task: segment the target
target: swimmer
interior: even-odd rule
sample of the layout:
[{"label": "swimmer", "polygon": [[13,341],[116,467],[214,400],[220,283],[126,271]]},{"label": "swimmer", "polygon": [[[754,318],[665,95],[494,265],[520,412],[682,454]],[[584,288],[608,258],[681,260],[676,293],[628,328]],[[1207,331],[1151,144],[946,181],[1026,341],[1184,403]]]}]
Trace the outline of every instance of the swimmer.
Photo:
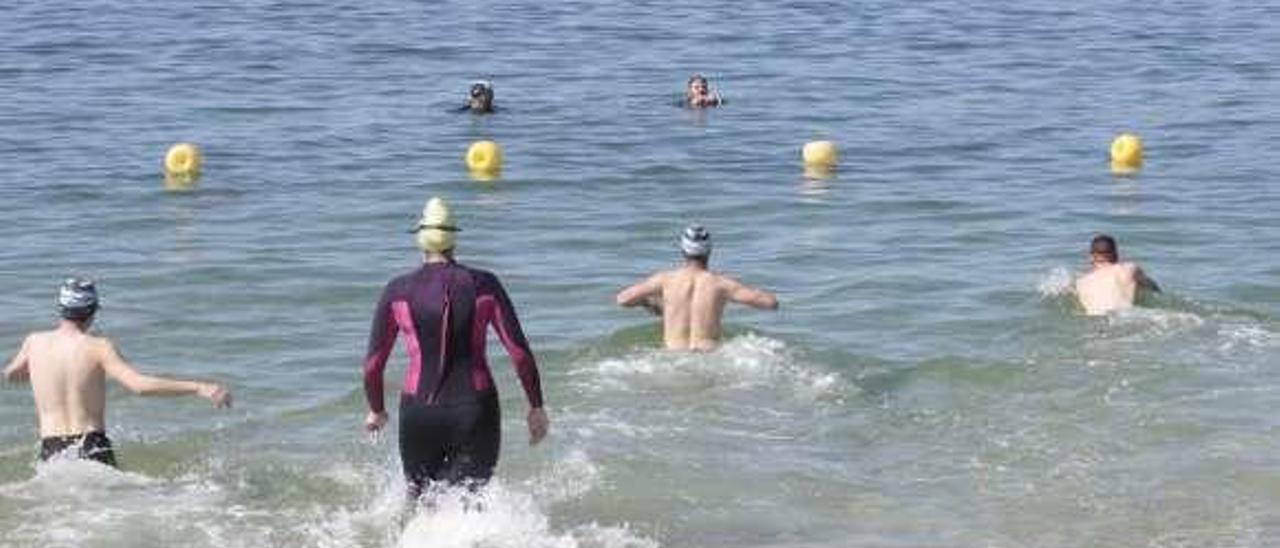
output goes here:
[{"label": "swimmer", "polygon": [[472,83],[469,91],[467,104],[459,109],[460,112],[487,113],[493,113],[496,109],[494,102],[494,91],[492,82],[487,80],[479,80]]},{"label": "swimmer", "polygon": [[721,320],[726,303],[732,301],[759,309],[776,310],[779,305],[776,296],[764,290],[749,287],[728,277],[708,271],[708,262],[712,247],[710,235],[701,225],[691,225],[681,233],[680,244],[684,264],[676,268],[655,273],[645,280],[623,290],[616,297],[617,304],[624,307],[643,306],[662,318],[665,347],[670,350],[684,350],[705,351],[715,349],[721,337]]},{"label": "swimmer", "polygon": [[230,407],[231,395],[224,387],[211,383],[169,379],[141,374],[122,358],[111,340],[87,333],[99,306],[95,285],[88,279],[72,278],[64,282],[58,296],[59,323],[55,329],[28,334],[17,354],[4,369],[5,381],[29,380],[33,391],[41,439],[40,460],[44,461],[63,453],[113,466],[116,462],[111,442],[105,434],[105,377],[110,377],[137,395],[197,395],[210,400],[218,407]]},{"label": "swimmer", "polygon": [[695,108],[717,107],[721,105],[722,100],[718,93],[710,90],[709,82],[707,78],[700,74],[695,74],[688,79],[687,89],[685,95],[685,102],[688,107]]},{"label": "swimmer", "polygon": [[1090,246],[1091,269],[1077,278],[1075,282],[1075,290],[1080,303],[1088,315],[1103,315],[1114,310],[1123,310],[1133,307],[1141,291],[1161,292],[1155,281],[1148,277],[1139,266],[1131,262],[1119,262],[1118,247],[1114,238],[1103,233],[1094,237]]},{"label": "swimmer", "polygon": [[403,471],[409,483],[409,500],[419,499],[424,489],[437,482],[479,488],[490,478],[499,458],[500,416],[498,393],[485,356],[487,328],[492,327],[511,358],[530,408],[526,416],[531,446],[545,438],[550,422],[544,409],[538,369],[512,303],[498,278],[492,273],[460,264],[454,259],[455,237],[459,231],[443,199],[431,198],[424,209],[422,218],[413,229],[423,256],[423,266],[388,282],[375,309],[364,366],[364,389],[369,410],[364,425],[369,432],[379,431],[389,419],[384,407],[383,373],[398,334],[404,334],[409,359],[399,399],[400,417],[399,442]]}]

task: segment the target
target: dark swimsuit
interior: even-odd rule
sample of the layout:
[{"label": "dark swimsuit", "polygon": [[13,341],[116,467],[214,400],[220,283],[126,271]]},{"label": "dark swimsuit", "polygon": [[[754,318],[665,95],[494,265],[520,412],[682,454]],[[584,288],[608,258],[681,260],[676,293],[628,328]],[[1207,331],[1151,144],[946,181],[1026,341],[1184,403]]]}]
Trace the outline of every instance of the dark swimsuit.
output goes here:
[{"label": "dark swimsuit", "polygon": [[409,359],[400,399],[400,448],[404,471],[414,496],[430,481],[481,484],[491,476],[498,459],[500,440],[500,417],[497,392],[485,356],[487,328],[492,325],[510,356],[531,407],[542,407],[540,381],[535,361],[506,292],[494,274],[455,263],[428,263],[418,270],[395,279],[387,285],[375,312],[364,369],[364,386],[369,407],[376,412],[384,412],[383,371],[398,334],[404,336]]},{"label": "dark swimsuit", "polygon": [[41,461],[46,461],[60,454],[69,453],[72,448],[76,450],[75,456],[81,459],[93,460],[113,467],[117,467],[111,442],[102,431],[92,431],[87,433],[75,435],[46,437],[41,439],[41,444],[39,457]]}]

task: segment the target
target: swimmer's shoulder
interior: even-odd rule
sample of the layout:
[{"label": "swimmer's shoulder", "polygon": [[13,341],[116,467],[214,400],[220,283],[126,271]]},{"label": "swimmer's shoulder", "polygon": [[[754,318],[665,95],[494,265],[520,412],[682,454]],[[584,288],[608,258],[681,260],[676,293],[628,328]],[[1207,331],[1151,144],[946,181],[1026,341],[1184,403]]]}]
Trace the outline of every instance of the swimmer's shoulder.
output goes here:
[{"label": "swimmer's shoulder", "polygon": [[1119,273],[1127,279],[1136,279],[1141,271],[1141,268],[1135,263],[1126,261],[1117,265]]}]

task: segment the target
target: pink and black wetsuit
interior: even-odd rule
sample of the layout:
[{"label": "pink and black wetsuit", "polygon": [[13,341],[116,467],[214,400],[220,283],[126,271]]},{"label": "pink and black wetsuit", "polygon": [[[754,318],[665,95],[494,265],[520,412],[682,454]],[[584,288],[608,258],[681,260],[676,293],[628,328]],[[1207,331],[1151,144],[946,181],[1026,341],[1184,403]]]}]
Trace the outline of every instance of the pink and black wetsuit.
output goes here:
[{"label": "pink and black wetsuit", "polygon": [[405,474],[415,497],[427,481],[482,482],[490,477],[497,462],[500,442],[500,419],[497,393],[485,356],[487,327],[492,325],[512,360],[531,408],[543,406],[538,369],[512,304],[495,274],[451,262],[425,263],[422,268],[391,280],[387,285],[375,311],[364,368],[364,386],[369,407],[376,412],[384,412],[383,371],[398,334],[404,335],[409,359],[401,393],[400,448]]}]

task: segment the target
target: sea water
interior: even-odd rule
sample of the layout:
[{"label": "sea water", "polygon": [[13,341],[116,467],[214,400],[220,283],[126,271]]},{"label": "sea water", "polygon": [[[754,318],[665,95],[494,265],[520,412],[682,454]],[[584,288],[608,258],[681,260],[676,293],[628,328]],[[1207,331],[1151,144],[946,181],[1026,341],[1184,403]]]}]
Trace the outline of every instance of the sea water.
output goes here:
[{"label": "sea water", "polygon": [[[371,2],[16,3],[0,10],[0,205],[0,345],[15,352],[23,333],[52,325],[55,288],[70,273],[96,277],[104,300],[98,324],[144,372],[222,380],[236,393],[234,409],[214,412],[204,400],[139,398],[111,388],[108,421],[122,470],[80,462],[35,463],[36,424],[29,390],[21,384],[0,389],[0,545],[20,547],[492,546],[496,547],[1273,546],[1280,540],[1280,336],[1278,189],[1280,9],[1270,3],[1046,1],[984,6],[966,2],[552,2]],[[459,260],[498,273],[512,296],[538,359],[553,429],[541,446],[528,447],[521,390],[499,346],[490,357],[503,397],[503,453],[494,484],[482,494],[443,492],[429,508],[404,515],[395,423],[379,438],[364,435],[360,371],[372,309],[383,283],[419,261],[407,230],[430,195],[447,196],[461,225]],[[616,290],[676,261],[675,235],[689,221],[706,224],[717,245],[711,265],[780,295],[779,312],[729,310],[726,344],[711,354],[666,353],[649,316],[613,306]],[[1100,318],[1082,317],[1069,292],[1093,233],[1109,232],[1167,291],[1144,308]],[[204,176],[187,192],[166,192],[160,169],[165,148],[185,140],[205,150]],[[500,180],[479,184],[466,176],[461,155],[474,139],[501,142],[508,158]],[[1116,178],[1107,171],[1107,144],[1121,130],[1144,136],[1148,162],[1136,176]],[[806,178],[799,161],[800,146],[818,138],[839,142],[843,163],[831,179]],[[704,72],[728,102],[714,111],[672,108],[691,73]],[[454,113],[473,78],[493,78],[500,113],[482,116]],[[393,394],[406,359],[398,348],[387,373]]]}]

